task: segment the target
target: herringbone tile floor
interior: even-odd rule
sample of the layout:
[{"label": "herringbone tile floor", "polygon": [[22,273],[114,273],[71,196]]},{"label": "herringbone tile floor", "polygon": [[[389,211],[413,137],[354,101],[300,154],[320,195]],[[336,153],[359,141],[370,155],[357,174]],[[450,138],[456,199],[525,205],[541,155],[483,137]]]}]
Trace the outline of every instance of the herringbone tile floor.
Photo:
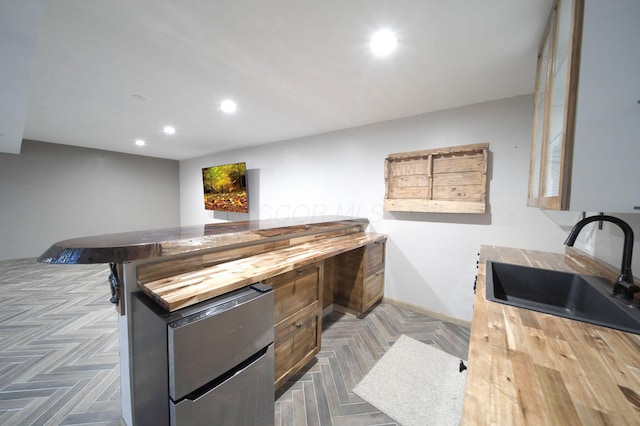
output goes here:
[{"label": "herringbone tile floor", "polygon": [[[120,425],[120,393],[117,327],[117,314],[108,300],[110,294],[106,280],[109,274],[107,265],[41,265],[30,259],[0,262],[0,425]],[[276,393],[275,425],[309,426],[316,425],[395,425],[393,421],[350,391],[402,333],[462,358],[467,359],[469,329],[382,302],[361,319],[335,312],[325,316],[321,351],[313,362]]]}]

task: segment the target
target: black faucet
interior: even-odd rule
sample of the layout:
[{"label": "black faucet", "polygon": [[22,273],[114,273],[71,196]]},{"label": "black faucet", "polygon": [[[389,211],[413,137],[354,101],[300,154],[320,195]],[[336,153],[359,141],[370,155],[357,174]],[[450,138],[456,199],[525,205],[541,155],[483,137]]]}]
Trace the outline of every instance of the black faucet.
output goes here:
[{"label": "black faucet", "polygon": [[564,244],[568,246],[573,246],[578,235],[582,228],[589,223],[599,221],[607,221],[617,225],[624,231],[624,245],[621,269],[620,275],[613,284],[613,295],[618,296],[627,301],[632,300],[634,293],[640,292],[640,287],[635,285],[631,267],[634,237],[633,230],[627,223],[620,219],[612,216],[604,215],[597,215],[595,216],[587,217],[576,223],[567,238]]}]

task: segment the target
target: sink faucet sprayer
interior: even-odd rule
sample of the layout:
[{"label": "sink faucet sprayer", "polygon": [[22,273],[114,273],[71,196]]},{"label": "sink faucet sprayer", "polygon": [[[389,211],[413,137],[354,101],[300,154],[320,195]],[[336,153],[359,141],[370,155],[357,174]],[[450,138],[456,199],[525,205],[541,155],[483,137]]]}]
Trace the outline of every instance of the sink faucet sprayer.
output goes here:
[{"label": "sink faucet sprayer", "polygon": [[595,216],[587,217],[576,223],[567,238],[564,244],[568,246],[573,246],[578,235],[582,228],[589,223],[599,221],[607,221],[617,225],[624,231],[624,245],[621,269],[620,275],[614,283],[613,290],[613,295],[619,296],[629,302],[633,297],[633,293],[640,292],[640,287],[635,285],[631,267],[634,237],[633,230],[627,223],[620,219],[612,216],[602,215]]}]

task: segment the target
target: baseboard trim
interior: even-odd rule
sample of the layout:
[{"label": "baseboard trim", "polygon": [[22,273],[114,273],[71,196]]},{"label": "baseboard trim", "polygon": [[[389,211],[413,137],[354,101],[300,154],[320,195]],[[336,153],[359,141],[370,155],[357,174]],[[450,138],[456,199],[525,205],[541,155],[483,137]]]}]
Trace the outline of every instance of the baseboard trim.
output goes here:
[{"label": "baseboard trim", "polygon": [[[429,310],[422,307],[386,297],[383,297],[381,301],[377,302],[374,306],[378,305],[380,303],[387,303],[393,305],[415,312],[423,314],[464,327],[471,328],[471,322],[466,321],[458,318],[453,317],[434,311]],[[360,314],[348,308],[335,304],[331,304],[323,309],[322,315],[323,317],[334,311],[353,316],[359,318],[366,315],[366,311],[364,314]]]},{"label": "baseboard trim", "polygon": [[470,328],[472,323],[458,318],[452,317],[442,313],[429,310],[419,306],[397,300],[389,298],[385,296],[381,302],[386,303],[393,305],[415,312],[431,316],[438,319],[452,323],[458,325]]},{"label": "baseboard trim", "polygon": [[333,303],[327,306],[328,307],[323,308],[322,315],[323,317],[327,315],[333,311],[334,309],[334,305]]},{"label": "baseboard trim", "polygon": [[372,305],[366,312],[360,313],[356,311],[346,307],[336,304],[332,304],[327,307],[323,309],[323,316],[335,311],[340,313],[352,316],[361,319],[367,316],[368,313],[376,306],[381,303],[382,299]]},{"label": "baseboard trim", "polygon": [[356,317],[360,316],[359,315],[356,311],[340,305],[335,305],[334,303],[333,307],[333,311],[339,312],[343,314],[347,314]]}]

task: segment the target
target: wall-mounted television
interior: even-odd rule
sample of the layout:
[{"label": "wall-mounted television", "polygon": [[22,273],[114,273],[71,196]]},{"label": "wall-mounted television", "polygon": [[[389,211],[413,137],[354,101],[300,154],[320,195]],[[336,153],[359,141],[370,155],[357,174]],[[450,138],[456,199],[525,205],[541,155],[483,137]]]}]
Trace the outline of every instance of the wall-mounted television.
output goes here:
[{"label": "wall-mounted television", "polygon": [[202,169],[202,173],[205,211],[206,210],[248,213],[248,198],[246,174],[246,164],[243,162],[210,167]]}]

